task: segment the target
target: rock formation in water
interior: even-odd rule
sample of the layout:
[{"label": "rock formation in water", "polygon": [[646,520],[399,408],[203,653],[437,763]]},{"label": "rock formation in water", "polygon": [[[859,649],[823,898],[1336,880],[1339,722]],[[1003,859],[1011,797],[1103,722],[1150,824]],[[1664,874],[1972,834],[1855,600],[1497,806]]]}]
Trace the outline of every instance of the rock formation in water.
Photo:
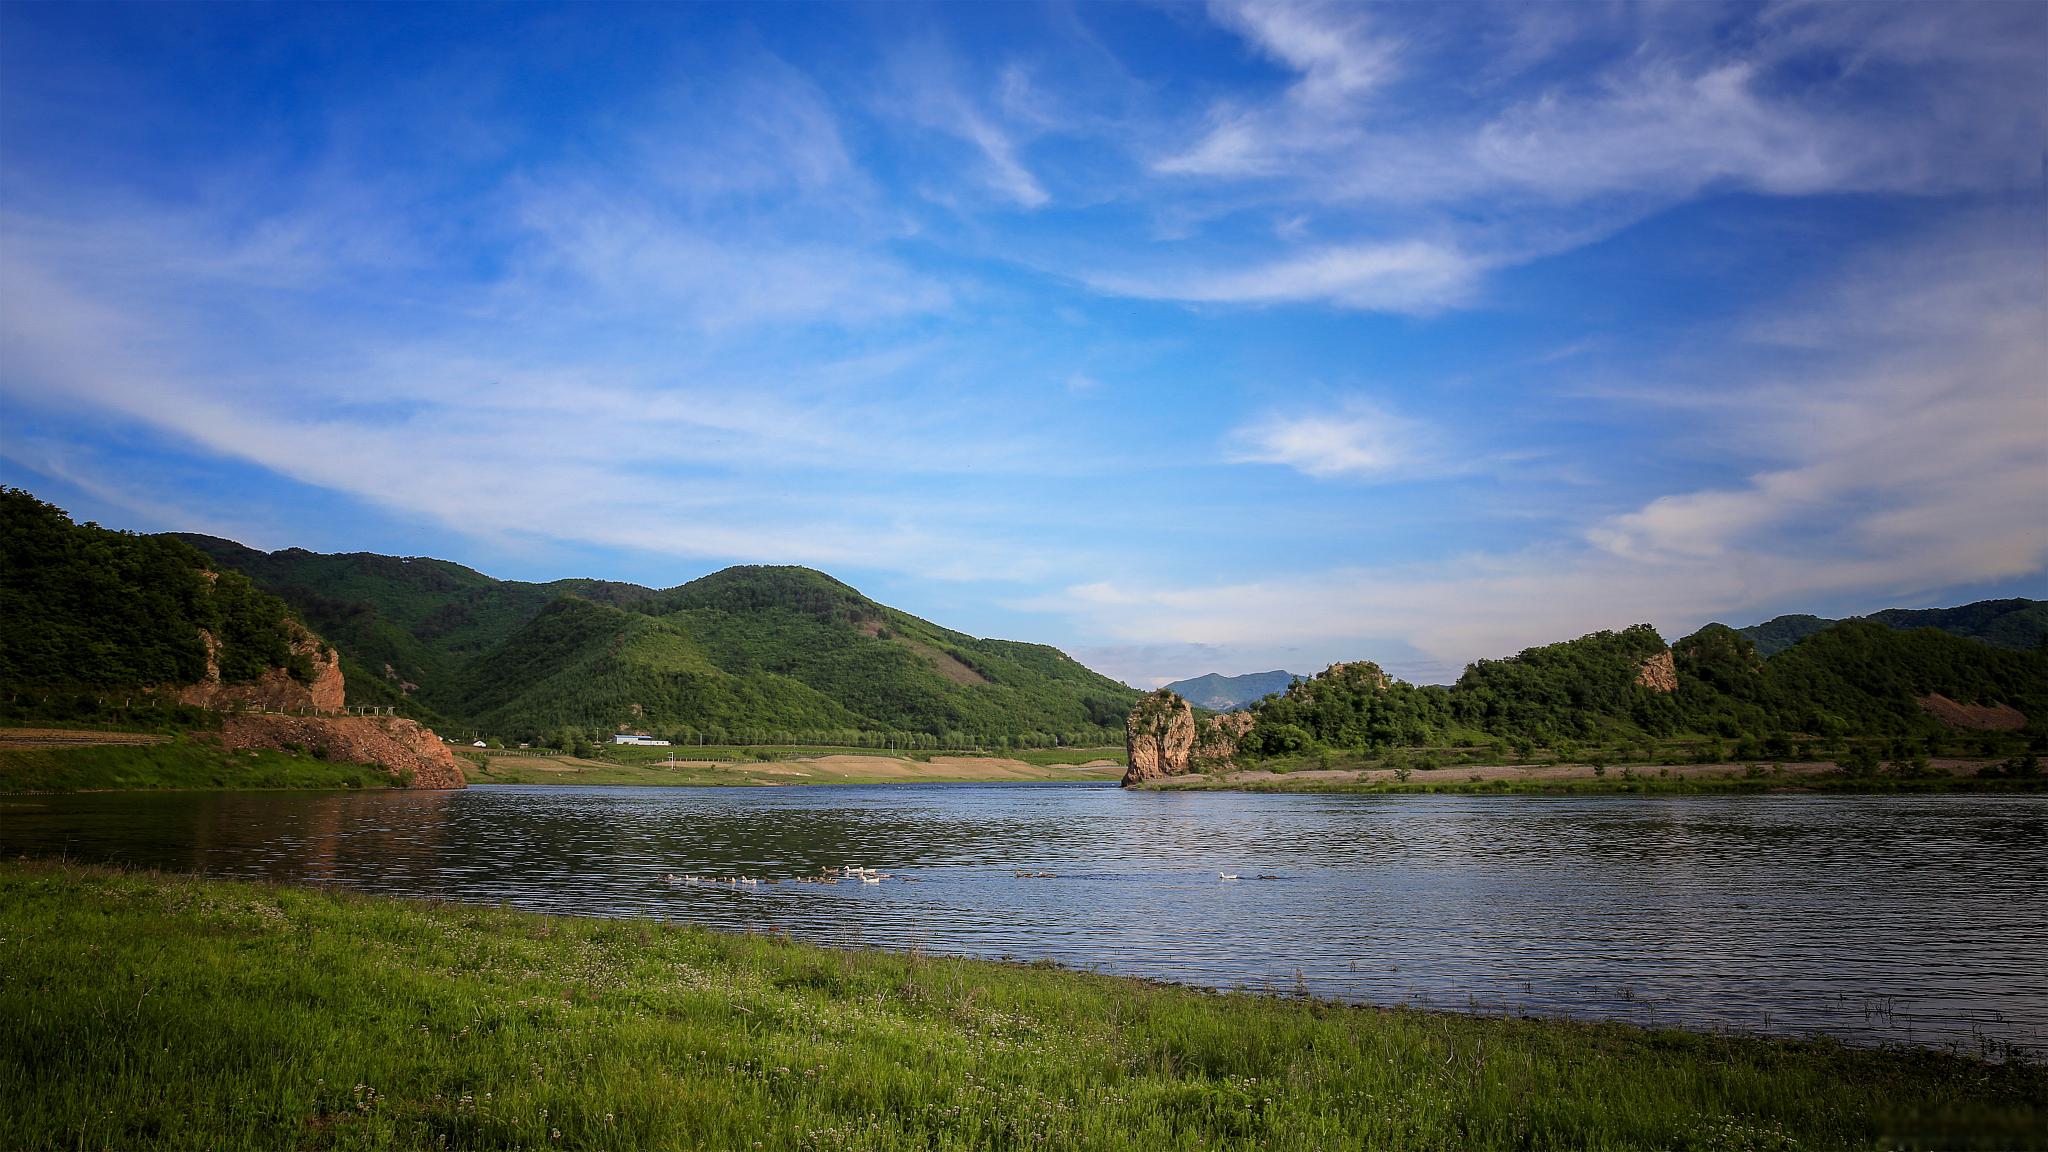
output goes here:
[{"label": "rock formation in water", "polygon": [[1647,658],[1640,667],[1634,683],[1660,693],[1674,693],[1679,685],[1672,651],[1667,648]]},{"label": "rock formation in water", "polygon": [[304,658],[313,674],[303,682],[282,667],[267,668],[254,682],[229,684],[222,681],[219,662],[220,642],[212,633],[202,629],[199,634],[206,650],[206,672],[198,683],[170,688],[169,693],[179,704],[215,710],[244,708],[273,711],[336,713],[345,710],[345,687],[337,651],[297,622],[288,620],[291,655]]},{"label": "rock formation in water", "polygon": [[1196,727],[1191,706],[1171,690],[1161,689],[1141,698],[1126,720],[1127,768],[1122,783],[1126,787],[1184,773],[1188,770],[1196,736]]},{"label": "rock formation in water", "polygon": [[269,713],[235,713],[223,717],[220,740],[229,750],[266,750],[302,752],[330,761],[371,765],[384,769],[400,786],[447,790],[467,786],[456,758],[436,734],[411,720],[388,716],[338,716],[316,717]]}]

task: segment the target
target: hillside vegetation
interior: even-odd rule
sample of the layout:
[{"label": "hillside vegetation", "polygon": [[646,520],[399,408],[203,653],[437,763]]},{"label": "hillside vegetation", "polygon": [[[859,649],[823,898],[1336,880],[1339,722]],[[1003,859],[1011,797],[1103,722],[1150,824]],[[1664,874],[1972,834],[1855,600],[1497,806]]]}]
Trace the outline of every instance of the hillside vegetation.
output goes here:
[{"label": "hillside vegetation", "polygon": [[1046,646],[973,638],[882,605],[825,574],[801,567],[741,566],[663,591],[589,579],[540,584],[497,580],[448,561],[363,554],[323,555],[294,549],[265,554],[215,537],[181,537],[284,599],[341,652],[353,702],[393,704],[402,712],[453,730],[571,749],[627,727],[686,742],[890,744],[899,747],[1101,744],[1121,740],[1122,717],[1137,693]]},{"label": "hillside vegetation", "polygon": [[1253,723],[1239,749],[1255,759],[1325,750],[1379,752],[1390,748],[1497,744],[1525,756],[1538,747],[1568,751],[1581,744],[1640,747],[1676,739],[1700,742],[1703,754],[1721,755],[1721,739],[1735,740],[1737,756],[1789,758],[1796,742],[1834,747],[1844,740],[1937,743],[1958,735],[1922,703],[1936,696],[1964,705],[2012,708],[2026,717],[2022,732],[1961,734],[1992,749],[2040,742],[2048,715],[2048,650],[2015,651],[1929,628],[1902,630],[1866,619],[1829,625],[1766,660],[1744,633],[1714,623],[1670,646],[1649,624],[1534,648],[1505,659],[1477,661],[1449,688],[1393,681],[1368,662],[1339,665],[1251,708]]},{"label": "hillside vegetation", "polygon": [[207,673],[207,650],[202,631],[217,639],[220,680],[229,684],[253,682],[271,668],[286,668],[302,682],[312,674],[307,660],[291,651],[290,609],[278,598],[256,589],[249,578],[220,566],[182,540],[104,529],[95,524],[74,524],[65,512],[20,489],[0,488],[0,690],[38,696],[195,683]]},{"label": "hillside vegetation", "polygon": [[[1953,635],[2023,652],[2039,649],[2048,643],[2048,602],[2016,598],[1984,601],[1953,608],[1909,609],[1886,609],[1861,618],[1895,629],[1933,628]],[[1769,658],[1838,622],[1811,615],[1786,615],[1738,630],[1754,642],[1760,655]]]}]

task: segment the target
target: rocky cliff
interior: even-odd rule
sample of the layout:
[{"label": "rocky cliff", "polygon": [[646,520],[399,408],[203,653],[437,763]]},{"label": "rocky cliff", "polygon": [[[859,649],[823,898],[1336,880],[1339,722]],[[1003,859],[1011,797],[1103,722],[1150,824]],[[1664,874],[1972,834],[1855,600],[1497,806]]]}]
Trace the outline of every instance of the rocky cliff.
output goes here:
[{"label": "rocky cliff", "polygon": [[1672,651],[1666,648],[1644,660],[1634,681],[1636,685],[1661,693],[1675,692],[1679,687],[1677,672]]},{"label": "rocky cliff", "polygon": [[346,708],[346,687],[337,651],[295,620],[286,620],[291,655],[311,669],[311,676],[302,681],[284,667],[269,667],[254,682],[224,683],[219,667],[220,642],[210,631],[199,632],[208,654],[205,675],[198,683],[171,687],[166,692],[181,704],[225,712],[220,740],[230,750],[261,749],[302,752],[332,761],[379,766],[402,786],[425,788],[461,788],[467,784],[455,756],[434,733],[411,720],[386,716],[341,716]]},{"label": "rocky cliff", "polygon": [[1202,771],[1232,769],[1241,741],[1256,723],[1256,715],[1249,711],[1234,711],[1209,717],[1198,723],[1196,740],[1190,757],[1190,767]]},{"label": "rocky cliff", "polygon": [[298,622],[287,619],[291,655],[304,659],[313,671],[310,678],[302,682],[281,666],[268,669],[254,682],[229,684],[222,681],[219,659],[221,643],[210,631],[199,630],[206,649],[206,673],[198,683],[172,687],[167,691],[179,704],[215,710],[248,709],[317,713],[342,712],[345,708],[345,689],[338,653]]},{"label": "rocky cliff", "polygon": [[223,746],[232,750],[260,749],[308,753],[330,761],[380,766],[403,786],[428,789],[461,788],[467,784],[456,758],[436,734],[411,720],[387,716],[337,716],[319,717],[241,712],[224,717],[220,736]]},{"label": "rocky cliff", "polygon": [[1127,770],[1121,783],[1127,787],[1183,773],[1188,770],[1196,739],[1196,727],[1191,706],[1171,690],[1161,689],[1141,698],[1126,720]]}]

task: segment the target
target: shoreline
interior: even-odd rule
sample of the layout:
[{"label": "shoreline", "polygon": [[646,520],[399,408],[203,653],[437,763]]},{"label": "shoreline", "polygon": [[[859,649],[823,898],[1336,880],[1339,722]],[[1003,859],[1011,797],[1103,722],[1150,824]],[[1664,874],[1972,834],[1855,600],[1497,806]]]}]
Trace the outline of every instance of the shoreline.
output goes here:
[{"label": "shoreline", "polygon": [[1901,773],[1888,769],[1852,777],[1834,761],[1740,762],[1677,765],[1642,763],[1595,766],[1589,763],[1477,764],[1414,770],[1375,768],[1272,770],[1236,769],[1218,773],[1188,773],[1135,785],[1133,790],[1304,793],[1580,795],[1643,793],[1703,795],[1784,793],[1877,794],[1960,792],[1977,794],[2048,791],[2048,776],[2014,777],[2000,774],[1998,758],[1941,758],[1930,760],[1925,769]]},{"label": "shoreline", "polygon": [[1080,763],[1033,763],[1021,757],[939,753],[917,758],[869,753],[831,753],[767,759],[678,760],[672,768],[664,759],[629,763],[516,753],[492,753],[481,766],[473,756],[460,757],[469,784],[488,784],[763,787],[834,784],[1053,782],[1072,783],[1120,780],[1123,766],[1096,755]]},{"label": "shoreline", "polygon": [[2030,1146],[2048,1121],[2048,1070],[2024,1059],[2000,1063],[1938,1050],[1640,1028],[1633,1025],[1352,1005],[1252,992],[1223,992],[1033,964],[832,948],[656,921],[546,915],[275,884],[17,860],[0,865],[0,934],[14,955],[0,987],[0,1083],[17,1106],[0,1123],[0,1145],[412,1147],[451,1146],[868,1148],[1041,1146],[1109,1149],[1350,1146],[1909,1147]]}]

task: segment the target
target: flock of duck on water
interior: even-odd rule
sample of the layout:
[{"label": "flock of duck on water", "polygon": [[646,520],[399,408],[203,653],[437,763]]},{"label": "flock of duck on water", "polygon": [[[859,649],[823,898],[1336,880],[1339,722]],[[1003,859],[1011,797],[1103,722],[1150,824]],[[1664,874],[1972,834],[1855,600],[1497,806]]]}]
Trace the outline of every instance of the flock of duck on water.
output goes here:
[{"label": "flock of duck on water", "polygon": [[[885,880],[918,883],[918,877],[900,876],[858,865],[849,865],[836,869],[822,869],[815,875],[798,876],[785,881],[794,884],[837,884],[843,881],[877,884]],[[777,885],[785,882],[774,877],[678,875],[672,873],[662,876],[662,882],[672,887],[693,886],[720,886],[742,888]],[[1054,872],[1014,869],[1014,877],[1033,879],[1053,879],[1059,876]],[[1218,881],[1229,882],[1242,879],[1240,874],[1218,871]],[[1252,878],[1258,880],[1278,880],[1278,875],[1262,874]]]}]

